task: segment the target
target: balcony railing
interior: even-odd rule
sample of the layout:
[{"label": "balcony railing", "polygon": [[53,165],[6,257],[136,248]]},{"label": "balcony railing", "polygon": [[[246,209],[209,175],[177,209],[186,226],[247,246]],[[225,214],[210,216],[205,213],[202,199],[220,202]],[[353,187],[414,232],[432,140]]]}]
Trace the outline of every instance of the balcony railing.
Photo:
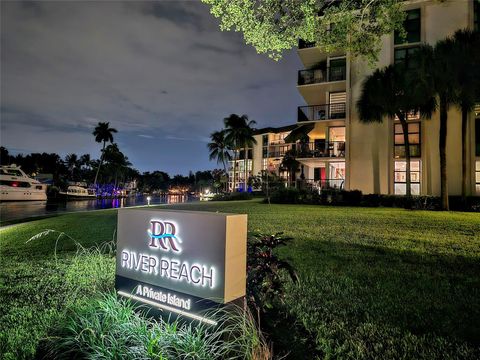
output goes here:
[{"label": "balcony railing", "polygon": [[281,149],[279,148],[270,149],[268,152],[268,158],[283,158],[287,152],[293,152],[292,155],[298,158],[314,158],[331,157],[345,158],[345,141],[335,141],[327,142],[324,140],[320,140],[320,141],[304,143],[297,143],[283,144]]},{"label": "balcony railing", "polygon": [[345,180],[343,179],[321,179],[317,180],[311,179],[297,179],[296,184],[297,188],[313,190],[321,191],[323,189],[343,189]]},{"label": "balcony railing", "polygon": [[298,48],[300,49],[311,48],[316,46],[316,43],[314,42],[310,42],[300,39],[299,38]]},{"label": "balcony railing", "polygon": [[286,151],[285,153],[285,151],[271,151],[268,153],[268,157],[271,158],[283,158],[281,157],[285,156]]},{"label": "balcony railing", "polygon": [[298,107],[298,115],[297,122],[310,121],[326,120],[339,119],[344,119],[346,116],[346,103],[336,103],[330,104],[308,106],[304,106]]},{"label": "balcony railing", "polygon": [[316,141],[318,142],[300,143],[296,144],[295,154],[297,158],[311,158],[334,157],[345,158],[345,141],[334,141],[330,142],[320,141]]},{"label": "balcony railing", "polygon": [[298,85],[305,85],[317,83],[330,82],[337,81],[341,81],[346,79],[346,66],[336,66],[323,69],[317,69],[299,70],[298,75]]}]

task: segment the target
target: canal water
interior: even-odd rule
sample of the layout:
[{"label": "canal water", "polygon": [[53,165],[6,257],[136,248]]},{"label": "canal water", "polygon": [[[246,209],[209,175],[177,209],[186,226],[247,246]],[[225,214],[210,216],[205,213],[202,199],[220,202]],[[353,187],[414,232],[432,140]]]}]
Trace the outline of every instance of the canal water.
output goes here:
[{"label": "canal water", "polygon": [[[61,213],[80,211],[96,210],[100,209],[119,208],[146,205],[148,205],[147,196],[141,195],[137,195],[139,196],[117,199],[94,199],[84,200],[64,201],[60,202],[56,201],[35,201],[13,202],[4,202],[0,203],[0,222],[24,219],[37,216],[42,216]],[[187,202],[193,200],[186,195],[161,195],[157,196],[151,196],[150,205],[160,204],[170,204]]]}]

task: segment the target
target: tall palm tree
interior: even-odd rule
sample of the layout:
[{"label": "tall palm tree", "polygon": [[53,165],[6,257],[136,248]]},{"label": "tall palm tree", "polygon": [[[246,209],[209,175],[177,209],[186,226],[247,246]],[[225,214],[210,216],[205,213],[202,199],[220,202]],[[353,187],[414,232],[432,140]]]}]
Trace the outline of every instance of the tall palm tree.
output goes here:
[{"label": "tall palm tree", "polygon": [[236,183],[236,167],[239,153],[241,149],[244,149],[245,155],[244,154],[245,166],[245,190],[246,188],[248,179],[247,178],[248,169],[247,165],[248,157],[248,148],[257,143],[253,136],[253,131],[252,127],[256,122],[252,120],[249,120],[247,115],[242,115],[232,114],[228,117],[224,118],[225,132],[225,139],[227,143],[233,149],[234,153],[233,185],[234,190]]},{"label": "tall palm tree", "polygon": [[98,178],[99,171],[102,165],[104,156],[105,147],[107,142],[113,143],[113,133],[119,132],[115,129],[109,127],[109,122],[99,122],[92,133],[95,137],[95,141],[99,143],[103,143],[101,154],[100,163],[97,169],[96,176],[95,174],[94,184],[96,185]]},{"label": "tall palm tree", "polygon": [[114,187],[117,187],[119,177],[123,177],[127,171],[128,167],[132,165],[128,159],[119,149],[117,143],[112,143],[105,148],[104,155],[104,160],[108,166],[110,179],[114,181]]},{"label": "tall palm tree", "polygon": [[293,186],[291,185],[295,183],[295,176],[298,170],[299,170],[300,164],[296,159],[295,152],[294,150],[288,150],[285,154],[283,158],[281,163],[281,167],[287,170],[289,174],[288,181],[288,186]]},{"label": "tall palm tree", "polygon": [[446,144],[448,128],[448,111],[451,106],[458,102],[458,88],[456,85],[456,77],[453,68],[457,61],[456,57],[459,56],[455,52],[455,44],[452,38],[447,38],[436,43],[433,48],[429,45],[422,45],[417,52],[417,58],[421,64],[420,68],[424,69],[423,71],[431,76],[433,80],[433,87],[438,97],[439,115],[440,119],[439,142],[441,197],[441,206],[442,210],[449,210],[447,166],[446,155]]},{"label": "tall palm tree", "polygon": [[395,64],[382,69],[378,69],[364,80],[360,97],[357,103],[357,107],[360,121],[364,123],[383,122],[383,118],[387,116],[393,119],[396,115],[401,124],[403,133],[403,139],[405,150],[406,172],[406,197],[411,198],[411,187],[410,164],[411,157],[410,144],[408,133],[408,115],[413,113],[418,114],[423,118],[430,118],[436,106],[436,103],[431,83],[428,79],[428,77],[418,78],[421,72],[414,68],[410,69],[406,68],[403,64]]},{"label": "tall palm tree", "polygon": [[456,98],[456,105],[461,109],[462,125],[462,197],[464,202],[467,194],[467,143],[466,138],[468,123],[468,114],[473,111],[476,102],[480,97],[480,59],[480,33],[469,30],[459,30],[454,34],[453,39],[455,50],[454,49],[455,57],[452,59],[457,62],[451,67],[451,71],[454,71],[456,79],[456,85],[458,92],[458,98]]},{"label": "tall palm tree", "polygon": [[74,172],[77,167],[78,167],[80,163],[77,155],[73,153],[69,154],[65,157],[65,163],[67,167],[70,172],[70,175],[73,181],[74,176]]},{"label": "tall palm tree", "polygon": [[213,132],[210,136],[211,142],[207,144],[209,151],[209,159],[218,161],[216,163],[222,163],[226,174],[228,177],[227,167],[226,163],[232,159],[230,152],[230,150],[225,138],[225,130],[220,130],[222,131],[217,131]]}]

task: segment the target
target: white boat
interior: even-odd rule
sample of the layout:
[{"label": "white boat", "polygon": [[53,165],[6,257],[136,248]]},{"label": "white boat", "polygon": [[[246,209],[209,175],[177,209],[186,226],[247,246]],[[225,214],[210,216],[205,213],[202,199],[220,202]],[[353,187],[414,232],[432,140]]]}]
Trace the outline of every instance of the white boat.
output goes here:
[{"label": "white boat", "polygon": [[59,191],[59,195],[68,199],[95,199],[96,197],[95,190],[91,189],[89,189],[79,186],[75,185],[72,185],[68,186],[67,191]]},{"label": "white boat", "polygon": [[47,200],[46,189],[47,189],[47,185],[29,177],[23,172],[19,166],[12,164],[12,165],[0,167],[0,201],[18,201],[37,200],[35,201]]}]

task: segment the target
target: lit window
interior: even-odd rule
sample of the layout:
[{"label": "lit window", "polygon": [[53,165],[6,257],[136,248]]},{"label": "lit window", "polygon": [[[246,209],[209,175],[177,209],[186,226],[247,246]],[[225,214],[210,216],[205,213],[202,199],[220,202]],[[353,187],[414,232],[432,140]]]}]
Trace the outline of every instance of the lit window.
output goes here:
[{"label": "lit window", "polygon": [[[399,195],[406,195],[406,161],[395,161],[394,176],[394,194]],[[411,190],[412,195],[420,195],[421,166],[421,162],[417,160],[410,162],[410,166]]]},{"label": "lit window", "polygon": [[475,170],[476,168],[475,174],[476,192],[476,193],[480,195],[480,161],[476,161],[476,165]]},{"label": "lit window", "polygon": [[269,160],[265,158],[263,159],[262,160],[262,170],[267,170],[268,161]]},{"label": "lit window", "polygon": [[333,163],[329,163],[329,186],[333,188],[343,188],[344,186],[345,172],[345,162],[339,162]]},{"label": "lit window", "polygon": [[480,118],[476,118],[475,121],[475,155],[478,157],[480,157]]},{"label": "lit window", "polygon": [[[408,123],[408,136],[410,147],[410,157],[421,157],[421,139],[420,122],[414,122],[412,123]],[[394,158],[405,158],[405,147],[403,131],[402,125],[397,122],[394,126]]]}]

